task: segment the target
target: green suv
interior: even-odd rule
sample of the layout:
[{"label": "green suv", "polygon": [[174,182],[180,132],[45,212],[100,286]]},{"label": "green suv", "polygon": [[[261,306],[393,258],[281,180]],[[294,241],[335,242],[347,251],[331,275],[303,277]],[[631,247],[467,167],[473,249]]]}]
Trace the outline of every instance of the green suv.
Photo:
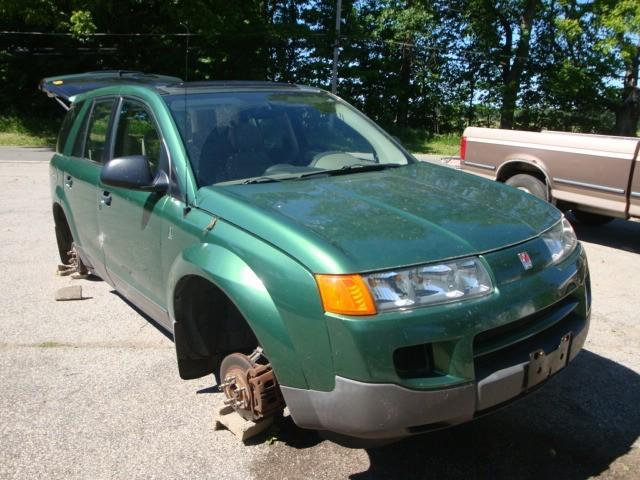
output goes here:
[{"label": "green suv", "polygon": [[582,348],[588,331],[591,300],[587,260],[571,226],[554,207],[522,191],[445,167],[418,162],[370,119],[337,97],[317,88],[265,82],[183,82],[177,78],[118,71],[56,77],[42,80],[41,89],[68,108],[50,168],[53,213],[61,259],[96,274],[173,335],[180,375],[186,380],[214,373],[229,405],[245,418],[256,420],[279,413],[286,405],[297,426],[363,439],[393,439],[467,421],[525,395],[568,364]]}]

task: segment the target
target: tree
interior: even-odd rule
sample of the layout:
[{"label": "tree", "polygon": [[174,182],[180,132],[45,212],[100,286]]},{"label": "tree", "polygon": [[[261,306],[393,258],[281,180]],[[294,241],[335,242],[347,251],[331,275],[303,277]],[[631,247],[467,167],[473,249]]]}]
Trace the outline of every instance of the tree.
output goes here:
[{"label": "tree", "polygon": [[602,51],[611,56],[617,61],[618,71],[623,71],[621,86],[618,99],[609,105],[616,114],[615,133],[619,135],[636,136],[640,117],[640,92],[638,88],[638,79],[640,59],[640,3],[636,0],[595,0],[594,5],[597,23],[601,26],[604,34],[598,45]]},{"label": "tree", "polygon": [[532,32],[540,4],[540,0],[504,0],[500,1],[482,0],[470,0],[463,3],[463,11],[466,12],[468,26],[467,30],[473,45],[486,53],[487,58],[494,63],[499,73],[495,80],[499,81],[500,89],[500,128],[513,128],[517,101],[524,70],[528,62],[528,58],[532,41]]}]

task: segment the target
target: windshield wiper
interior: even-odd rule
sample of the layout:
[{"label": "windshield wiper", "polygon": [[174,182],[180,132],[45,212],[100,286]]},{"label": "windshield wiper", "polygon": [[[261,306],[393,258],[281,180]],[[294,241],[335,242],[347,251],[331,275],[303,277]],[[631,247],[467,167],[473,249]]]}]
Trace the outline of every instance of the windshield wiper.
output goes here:
[{"label": "windshield wiper", "polygon": [[387,164],[357,164],[344,166],[338,169],[330,170],[325,170],[301,174],[298,178],[302,179],[311,177],[324,175],[329,176],[333,176],[372,171],[376,171],[400,167],[403,165],[395,163],[389,163]]},{"label": "windshield wiper", "polygon": [[241,182],[243,184],[250,184],[265,183],[276,182],[280,182],[281,180],[276,178],[264,176],[259,176],[261,177],[257,177],[249,178]]}]

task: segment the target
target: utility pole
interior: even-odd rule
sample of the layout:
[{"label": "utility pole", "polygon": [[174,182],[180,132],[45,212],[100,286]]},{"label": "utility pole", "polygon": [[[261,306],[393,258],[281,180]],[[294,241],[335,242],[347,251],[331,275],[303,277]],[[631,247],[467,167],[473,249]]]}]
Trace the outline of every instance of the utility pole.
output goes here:
[{"label": "utility pole", "polygon": [[335,40],[334,45],[333,64],[332,69],[331,90],[332,94],[336,94],[337,90],[337,76],[338,60],[340,44],[340,37],[341,15],[341,8],[342,0],[337,0],[336,13],[336,17]]}]

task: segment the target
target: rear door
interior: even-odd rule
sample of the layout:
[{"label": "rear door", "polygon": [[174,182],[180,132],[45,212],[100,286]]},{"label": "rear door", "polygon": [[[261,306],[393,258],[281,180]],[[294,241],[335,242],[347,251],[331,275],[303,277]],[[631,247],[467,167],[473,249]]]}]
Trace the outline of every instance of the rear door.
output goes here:
[{"label": "rear door", "polygon": [[[171,197],[163,193],[147,192],[107,186],[100,184],[99,193],[101,200],[98,214],[100,233],[103,240],[103,248],[109,277],[122,293],[158,321],[167,322],[161,250],[162,239],[168,235],[168,226],[162,215],[164,203]],[[159,128],[150,108],[138,100],[123,97],[114,120],[113,149],[110,156],[114,158],[133,155],[144,155],[150,163],[152,171],[163,170],[170,176],[168,153]]]},{"label": "rear door", "polygon": [[97,215],[98,205],[97,187],[108,141],[111,124],[111,117],[116,98],[112,97],[96,98],[91,104],[74,142],[69,161],[66,162],[63,181],[63,187],[71,210],[76,232],[75,241],[83,259],[88,263],[98,275],[105,279],[104,260],[99,232]]}]

